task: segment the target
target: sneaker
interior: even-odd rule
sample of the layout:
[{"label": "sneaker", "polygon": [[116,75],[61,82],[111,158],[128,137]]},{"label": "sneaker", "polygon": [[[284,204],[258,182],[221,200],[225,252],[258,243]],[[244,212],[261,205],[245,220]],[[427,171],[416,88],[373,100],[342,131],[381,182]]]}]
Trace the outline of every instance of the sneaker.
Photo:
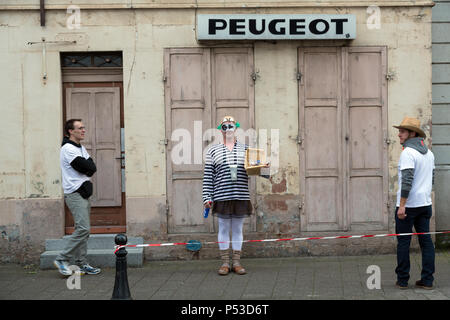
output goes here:
[{"label": "sneaker", "polygon": [[416,287],[422,288],[428,290],[432,290],[433,288],[433,286],[431,285],[429,286],[424,284],[422,280],[418,280],[417,282],[416,280],[416,284],[415,282]]},{"label": "sneaker", "polygon": [[96,275],[94,274],[98,274],[102,271],[101,270],[100,268],[96,268],[89,265],[90,264],[86,264],[80,267],[80,271],[86,273],[84,274]]},{"label": "sneaker", "polygon": [[408,288],[408,285],[406,284],[402,284],[397,281],[396,284],[397,287],[403,290]]},{"label": "sneaker", "polygon": [[69,268],[69,266],[67,262],[66,261],[62,261],[56,260],[55,259],[54,264],[60,273],[65,276],[69,276],[73,273],[72,272]]}]

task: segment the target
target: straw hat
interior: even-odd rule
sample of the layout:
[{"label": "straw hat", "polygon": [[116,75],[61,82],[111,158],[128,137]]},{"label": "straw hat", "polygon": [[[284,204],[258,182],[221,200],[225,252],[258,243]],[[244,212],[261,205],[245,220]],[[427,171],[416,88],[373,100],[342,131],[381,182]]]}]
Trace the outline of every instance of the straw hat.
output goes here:
[{"label": "straw hat", "polygon": [[420,137],[425,138],[426,138],[426,134],[424,132],[420,127],[420,120],[419,120],[415,118],[405,117],[401,123],[401,124],[397,126],[393,126],[394,128],[401,129],[405,129],[416,132]]}]

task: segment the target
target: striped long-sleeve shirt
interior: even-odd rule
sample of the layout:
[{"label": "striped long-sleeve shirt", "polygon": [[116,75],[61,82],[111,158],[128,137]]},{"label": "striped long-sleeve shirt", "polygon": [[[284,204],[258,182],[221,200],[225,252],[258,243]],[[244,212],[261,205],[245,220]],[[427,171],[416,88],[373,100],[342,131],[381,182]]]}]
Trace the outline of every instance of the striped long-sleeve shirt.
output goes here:
[{"label": "striped long-sleeve shirt", "polygon": [[[249,146],[236,141],[231,152],[224,144],[216,144],[211,146],[207,152],[205,162],[203,182],[203,203],[210,201],[243,200],[250,200],[248,185],[248,176],[244,167],[245,151]],[[229,165],[232,164],[237,164],[237,180],[232,182]]]}]

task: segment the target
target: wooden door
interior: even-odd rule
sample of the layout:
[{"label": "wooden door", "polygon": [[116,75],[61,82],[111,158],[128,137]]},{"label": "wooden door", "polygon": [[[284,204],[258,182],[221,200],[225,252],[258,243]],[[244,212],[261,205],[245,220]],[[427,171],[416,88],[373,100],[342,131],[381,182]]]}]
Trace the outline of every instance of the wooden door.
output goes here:
[{"label": "wooden door", "polygon": [[[165,54],[165,81],[167,157],[168,233],[177,233],[214,232],[216,229],[212,218],[204,219],[202,215],[203,209],[202,199],[203,165],[203,156],[209,144],[221,142],[221,136],[215,128],[220,119],[227,115],[232,115],[242,124],[241,132],[254,127],[254,112],[253,83],[251,79],[251,74],[253,70],[253,57],[251,49],[245,48],[218,48],[212,49],[204,48],[166,49]],[[179,155],[183,146],[184,150],[191,145],[188,156],[183,155],[183,162]],[[247,230],[255,228],[257,221],[253,218],[246,226]],[[190,142],[183,145],[180,135],[189,136]],[[213,130],[213,137],[208,135]],[[255,184],[251,181],[250,188]],[[174,162],[174,157],[179,160]]]},{"label": "wooden door", "polygon": [[[252,139],[247,130],[254,128],[254,82],[251,76],[254,69],[253,64],[253,52],[252,48],[217,48],[212,49],[211,60],[212,80],[211,78],[212,90],[212,113],[213,123],[217,124],[227,115],[233,116],[240,124],[240,128],[237,129],[236,134],[237,140],[242,143],[250,144]],[[256,214],[253,214],[249,219],[245,219],[244,228],[244,232],[256,231]],[[249,180],[249,187],[252,204],[256,204],[256,176],[251,176]],[[214,229],[218,231],[217,221],[215,221]]]},{"label": "wooden door", "polygon": [[299,51],[299,70],[302,75],[299,87],[300,147],[300,156],[302,203],[301,226],[304,231],[318,231],[343,230],[343,185],[342,154],[343,150],[342,141],[342,123],[341,80],[341,54],[338,48],[322,47],[324,48],[305,48]]},{"label": "wooden door", "polygon": [[[98,170],[91,179],[94,191],[90,199],[91,203],[91,233],[123,232],[126,224],[125,215],[125,199],[122,187],[122,157],[121,134],[121,98],[122,86],[113,84],[73,83],[64,85],[65,110],[64,114],[65,120],[73,118],[81,118],[86,128],[86,136],[82,143],[95,162]],[[66,209],[66,233],[71,233],[73,229],[73,219]]]},{"label": "wooden door", "polygon": [[353,47],[349,48],[333,47],[299,48],[299,70],[302,76],[299,86],[299,126],[301,182],[302,198],[301,227],[302,231],[378,230],[387,228],[388,175],[387,177],[387,126],[386,53],[384,47]]},{"label": "wooden door", "polygon": [[201,193],[202,193],[203,169],[203,150],[205,146],[203,139],[203,131],[211,127],[210,70],[209,49],[171,49],[165,51],[165,71],[166,81],[165,86],[167,150],[166,154],[167,168],[168,223],[168,233],[210,232],[214,228],[210,219],[204,219],[202,214],[203,208]]},{"label": "wooden door", "polygon": [[344,60],[346,64],[346,73],[345,100],[346,106],[344,115],[346,131],[346,161],[348,200],[347,198],[348,209],[347,224],[351,230],[380,230],[387,229],[388,221],[388,171],[387,140],[388,136],[387,125],[387,112],[386,47],[350,47],[343,49]]}]

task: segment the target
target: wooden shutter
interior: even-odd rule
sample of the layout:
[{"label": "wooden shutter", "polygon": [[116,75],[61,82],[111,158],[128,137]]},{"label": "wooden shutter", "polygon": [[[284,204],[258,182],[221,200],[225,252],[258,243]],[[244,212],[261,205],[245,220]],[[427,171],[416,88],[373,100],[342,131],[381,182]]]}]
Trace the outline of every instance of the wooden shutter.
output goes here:
[{"label": "wooden shutter", "polygon": [[387,228],[388,220],[387,204],[388,198],[387,140],[387,109],[386,48],[382,47],[350,47],[344,49],[344,54],[347,72],[346,87],[345,95],[347,108],[345,113],[346,129],[348,190],[348,224],[352,230],[381,230]]},{"label": "wooden shutter", "polygon": [[[250,144],[250,137],[246,134],[248,129],[254,128],[254,82],[251,76],[254,69],[253,64],[253,53],[252,48],[216,48],[212,49],[211,62],[211,68],[212,72],[211,81],[213,113],[213,121],[216,125],[227,115],[233,116],[240,124],[240,128],[237,129],[236,135],[239,142]],[[256,231],[256,213],[246,220],[244,227],[244,232]],[[256,188],[256,177],[250,177],[249,184],[249,190],[251,195],[252,203],[256,203],[256,195],[254,191]],[[217,225],[214,229],[217,230]]]},{"label": "wooden shutter", "polygon": [[[166,135],[168,139],[167,154],[167,165],[168,221],[169,233],[209,232],[213,230],[212,219],[204,219],[202,214],[203,210],[202,197],[203,167],[201,156],[206,145],[203,141],[203,131],[211,127],[210,80],[210,69],[209,49],[168,49],[165,53],[165,69],[166,81],[165,90],[166,112]],[[172,135],[177,129],[181,134],[185,129],[191,141],[185,141],[185,146],[190,145],[192,149],[184,151],[190,153],[185,157],[188,161],[179,163],[174,157],[180,157],[181,148],[183,141],[171,141]],[[196,122],[202,125],[200,132],[198,127],[194,128]]]},{"label": "wooden shutter", "polygon": [[387,207],[388,199],[387,118],[386,51],[385,47],[320,47],[320,48],[299,48],[299,70],[302,76],[299,86],[299,121],[301,201],[302,202],[301,227],[303,231],[369,230],[387,229],[388,216]]},{"label": "wooden shutter", "polygon": [[[165,54],[165,69],[166,83],[165,87],[166,115],[166,135],[168,139],[167,154],[167,194],[169,207],[168,216],[169,233],[214,232],[215,228],[212,218],[204,219],[202,215],[203,209],[202,199],[203,161],[202,157],[194,161],[199,149],[204,152],[210,143],[218,143],[222,141],[220,132],[215,129],[221,118],[227,115],[232,115],[240,122],[241,126],[239,132],[243,133],[250,128],[254,128],[254,85],[251,76],[253,69],[253,56],[251,48],[184,48],[182,49],[166,49]],[[188,131],[191,138],[191,144],[190,156],[185,159],[192,159],[190,164],[176,164],[173,159],[181,149],[180,142],[170,141],[174,132],[179,129]],[[256,229],[256,214],[245,225],[247,231]],[[249,187],[254,201],[255,181],[251,179]],[[208,139],[205,134],[207,129],[213,129],[213,139]],[[197,126],[201,122],[201,130]],[[197,127],[193,128],[196,121]]]},{"label": "wooden shutter", "polygon": [[[241,125],[239,130],[241,134],[250,128],[254,128],[254,83],[251,77],[253,70],[253,56],[251,48],[217,48],[212,50],[212,90],[213,118],[215,123],[219,123],[222,118],[227,115],[233,116]],[[242,136],[237,133],[239,140],[244,143]]]},{"label": "wooden shutter", "polygon": [[341,54],[337,48],[321,47],[323,48],[303,48],[299,50],[299,69],[302,76],[299,88],[299,127],[301,143],[300,154],[302,205],[301,225],[303,231],[318,231],[341,230],[343,219],[342,205],[343,193],[342,187],[343,175],[342,167],[341,96],[341,88],[339,79],[341,78]]}]

